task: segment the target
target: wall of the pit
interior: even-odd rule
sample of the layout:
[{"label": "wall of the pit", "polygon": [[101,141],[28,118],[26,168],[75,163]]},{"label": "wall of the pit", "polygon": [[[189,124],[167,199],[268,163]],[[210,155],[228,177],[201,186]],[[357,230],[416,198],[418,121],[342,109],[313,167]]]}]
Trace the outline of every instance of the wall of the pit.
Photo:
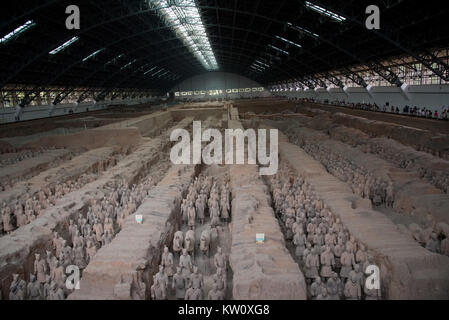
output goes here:
[{"label": "wall of the pit", "polygon": [[407,105],[412,107],[416,106],[421,108],[424,107],[431,110],[441,112],[444,107],[449,108],[449,85],[423,85],[415,86],[411,85],[404,89],[397,87],[372,87],[368,90],[361,87],[350,87],[345,90],[338,88],[333,88],[328,90],[321,88],[316,90],[294,91],[281,91],[272,93],[275,95],[301,99],[304,98],[314,99],[321,102],[326,100],[331,101],[343,101],[351,103],[375,103],[382,107],[388,102],[390,106],[401,107]]}]

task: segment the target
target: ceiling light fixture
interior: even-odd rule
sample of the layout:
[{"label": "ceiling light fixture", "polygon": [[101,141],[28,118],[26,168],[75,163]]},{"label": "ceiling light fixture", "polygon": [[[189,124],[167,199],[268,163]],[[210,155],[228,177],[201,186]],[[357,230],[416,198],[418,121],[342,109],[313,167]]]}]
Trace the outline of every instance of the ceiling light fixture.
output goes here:
[{"label": "ceiling light fixture", "polygon": [[0,38],[0,43],[6,43],[12,40],[22,34],[36,25],[36,24],[33,20],[29,20],[24,24],[20,26],[14,30],[4,36],[5,37]]},{"label": "ceiling light fixture", "polygon": [[62,51],[72,44],[79,40],[79,37],[77,36],[74,37],[64,43],[53,50],[49,52],[49,54],[54,55]]},{"label": "ceiling light fixture", "polygon": [[302,46],[296,43],[282,37],[278,36],[276,36],[276,38],[289,44],[299,48],[302,48]]},{"label": "ceiling light fixture", "polygon": [[148,0],[149,4],[157,9],[160,16],[170,26],[176,35],[201,63],[206,70],[218,70],[218,65],[210,43],[197,6],[194,0],[183,0],[181,4],[176,4],[176,2],[169,6],[165,5],[167,1],[161,0]]},{"label": "ceiling light fixture", "polygon": [[273,49],[286,55],[289,55],[289,52],[286,51],[272,45],[269,45],[267,46]]},{"label": "ceiling light fixture", "polygon": [[312,10],[330,18],[338,22],[343,22],[347,19],[346,18],[335,13],[327,9],[314,4],[308,1],[306,1],[305,4],[306,7]]}]

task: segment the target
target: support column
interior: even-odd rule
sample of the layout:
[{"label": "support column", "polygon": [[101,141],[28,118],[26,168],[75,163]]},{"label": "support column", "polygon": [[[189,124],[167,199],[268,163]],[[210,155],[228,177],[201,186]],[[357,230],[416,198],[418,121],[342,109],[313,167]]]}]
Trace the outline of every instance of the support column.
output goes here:
[{"label": "support column", "polygon": [[[271,199],[266,186],[263,182],[257,165],[232,165],[230,169],[230,178],[232,197],[232,241],[230,258],[230,265],[233,271],[233,298],[237,300],[259,300],[268,299],[291,300],[303,300],[307,299],[305,279],[301,271],[287,249],[282,231],[271,204]],[[228,125],[230,129],[243,129],[239,121],[230,120]],[[265,234],[263,243],[256,243],[256,234]]]},{"label": "support column", "polygon": [[12,91],[11,96],[12,94],[12,99],[13,107],[17,107],[18,105],[18,99],[17,95],[15,91]]}]

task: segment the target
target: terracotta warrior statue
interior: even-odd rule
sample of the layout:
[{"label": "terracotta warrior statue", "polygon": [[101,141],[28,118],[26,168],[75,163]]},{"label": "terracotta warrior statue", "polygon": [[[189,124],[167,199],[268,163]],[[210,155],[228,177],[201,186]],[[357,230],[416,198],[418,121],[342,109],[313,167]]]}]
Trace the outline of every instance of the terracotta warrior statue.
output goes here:
[{"label": "terracotta warrior statue", "polygon": [[159,279],[155,277],[154,280],[153,284],[151,287],[151,298],[154,300],[165,300],[166,298],[166,292],[164,288],[164,285],[160,283]]},{"label": "terracotta warrior statue", "polygon": [[209,291],[207,299],[210,300],[224,300],[224,292],[217,289],[217,285],[218,284],[214,283],[211,290]]},{"label": "terracotta warrior statue", "polygon": [[320,276],[325,278],[329,278],[332,276],[333,270],[332,272],[332,268],[335,264],[335,261],[333,253],[331,252],[331,248],[327,245],[325,250],[321,255],[321,266],[322,264]]},{"label": "terracotta warrior statue", "polygon": [[64,292],[60,286],[55,282],[52,282],[50,286],[50,289],[49,300],[65,300],[65,296]]},{"label": "terracotta warrior statue", "polygon": [[222,253],[222,249],[223,248],[219,247],[217,248],[217,252],[214,257],[214,265],[216,269],[220,268],[224,270],[226,270],[227,266],[227,262],[226,255]]},{"label": "terracotta warrior statue", "polygon": [[202,288],[204,284],[203,282],[203,278],[202,274],[199,273],[198,268],[199,267],[195,266],[194,265],[193,272],[190,276],[189,283],[189,287],[196,288]]},{"label": "terracotta warrior statue", "polygon": [[357,252],[356,251],[355,262],[362,266],[366,262],[367,258],[367,256],[366,249],[364,244],[361,244],[360,243],[359,248]]},{"label": "terracotta warrior statue", "polygon": [[173,250],[176,255],[179,255],[183,248],[184,240],[184,236],[182,231],[177,231],[176,233],[175,231],[173,242]]},{"label": "terracotta warrior statue", "polygon": [[64,284],[63,280],[64,272],[63,268],[60,264],[58,260],[56,260],[56,264],[55,267],[50,275],[51,278],[53,282],[54,282],[59,286],[63,286]]},{"label": "terracotta warrior statue", "polygon": [[166,247],[165,245],[163,255],[162,253],[161,263],[164,267],[165,272],[166,276],[171,277],[174,275],[174,262],[173,255],[169,250],[167,246]]},{"label": "terracotta warrior statue", "polygon": [[44,300],[48,300],[50,299],[51,283],[51,278],[48,274],[46,277],[46,280],[43,286],[43,298]]},{"label": "terracotta warrior statue", "polygon": [[318,276],[316,276],[315,279],[315,281],[311,284],[310,289],[310,295],[312,298],[313,299],[318,297],[322,292],[325,287],[321,280],[322,279]]},{"label": "terracotta warrior statue", "polygon": [[183,199],[182,202],[181,207],[181,211],[183,224],[187,224],[188,218],[188,204],[186,199]]},{"label": "terracotta warrior statue", "polygon": [[187,280],[182,273],[182,269],[181,267],[177,267],[177,272],[175,273],[173,277],[172,288],[175,289],[176,293],[176,297],[179,301],[185,298],[186,289],[187,285]]},{"label": "terracotta warrior statue", "polygon": [[312,279],[318,276],[318,270],[320,265],[318,253],[318,248],[314,247],[312,251],[307,255],[305,265],[306,269],[306,273],[305,274],[306,278]]},{"label": "terracotta warrior statue", "polygon": [[320,291],[322,292],[317,296],[316,300],[332,300],[332,298],[329,294],[328,296],[328,292],[326,288],[324,288]]},{"label": "terracotta warrior statue", "polygon": [[434,232],[432,232],[430,237],[426,244],[426,249],[432,252],[436,253],[440,253],[440,242],[436,233]]},{"label": "terracotta warrior statue", "polygon": [[40,284],[36,279],[35,275],[31,274],[30,277],[30,282],[29,282],[27,287],[28,299],[31,300],[41,300],[43,295],[42,288]]},{"label": "terracotta warrior statue", "polygon": [[192,202],[189,202],[187,211],[188,221],[188,225],[191,230],[193,230],[195,227],[196,211],[194,206]]},{"label": "terracotta warrior statue", "polygon": [[146,285],[144,281],[142,281],[140,272],[135,270],[132,274],[132,276],[131,295],[133,300],[145,300],[146,298]]},{"label": "terracotta warrior statue", "polygon": [[17,203],[16,208],[14,213],[16,217],[16,223],[18,228],[27,224],[27,219],[26,215],[23,212],[22,207],[19,203],[18,205]]},{"label": "terracotta warrior statue", "polygon": [[168,287],[168,278],[166,274],[165,273],[164,268],[161,264],[159,267],[159,271],[154,277],[154,278],[159,280],[159,284],[163,287],[165,297]]},{"label": "terracotta warrior statue", "polygon": [[34,269],[34,275],[36,275],[37,279],[37,280],[40,284],[44,284],[46,282],[47,268],[47,264],[45,260],[40,258],[40,254],[35,254]]},{"label": "terracotta warrior statue", "polygon": [[10,289],[9,300],[25,300],[26,296],[26,282],[20,278],[18,274],[13,274],[13,280],[10,286]]},{"label": "terracotta warrior statue", "polygon": [[340,276],[343,278],[348,278],[349,276],[350,271],[352,270],[352,266],[355,264],[354,257],[353,253],[347,250],[343,252],[340,259],[342,267],[341,266]]},{"label": "terracotta warrior statue", "polygon": [[185,300],[202,300],[203,298],[203,296],[201,288],[195,288],[191,287],[187,289],[185,297]]},{"label": "terracotta warrior statue", "polygon": [[197,217],[202,225],[204,224],[205,214],[204,216],[205,207],[204,209],[204,204],[201,197],[198,197],[196,201],[195,200],[195,205]]},{"label": "terracotta warrior statue", "polygon": [[368,289],[368,288],[365,284],[364,286],[365,300],[380,300],[381,298],[381,290],[379,289]]},{"label": "terracotta warrior statue", "polygon": [[339,300],[340,298],[340,293],[342,285],[341,281],[338,277],[338,274],[334,271],[331,278],[328,278],[327,283],[326,281],[327,292],[330,297],[330,299],[335,300]]},{"label": "terracotta warrior statue", "polygon": [[355,274],[353,273],[346,283],[345,285],[344,292],[346,299],[351,300],[360,300],[361,298],[361,289],[359,280]]},{"label": "terracotta warrior statue", "polygon": [[223,220],[227,223],[229,218],[229,214],[230,208],[228,194],[226,189],[225,193],[222,194],[221,201],[221,216]]},{"label": "terracotta warrior statue", "polygon": [[295,254],[298,258],[302,259],[303,254],[305,249],[306,241],[307,241],[302,228],[299,228],[297,234],[296,232],[293,238],[293,243],[296,247]]},{"label": "terracotta warrior statue", "polygon": [[7,206],[4,202],[4,207],[2,210],[3,214],[2,217],[3,227],[3,231],[8,234],[14,230],[14,226],[12,225],[11,216],[11,211],[9,206]]},{"label": "terracotta warrior statue", "polygon": [[217,268],[217,272],[216,273],[213,277],[214,284],[218,285],[217,286],[217,290],[222,291],[224,296],[225,294],[227,283],[227,281],[225,276],[223,273],[223,269],[219,268]]}]

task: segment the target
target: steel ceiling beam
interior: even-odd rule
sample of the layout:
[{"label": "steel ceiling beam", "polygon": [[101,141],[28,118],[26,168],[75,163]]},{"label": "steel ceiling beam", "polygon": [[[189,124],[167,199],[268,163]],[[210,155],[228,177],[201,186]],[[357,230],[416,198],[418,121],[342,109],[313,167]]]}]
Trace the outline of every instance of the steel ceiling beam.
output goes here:
[{"label": "steel ceiling beam", "polygon": [[[407,34],[403,33],[400,34],[396,31],[392,31],[396,29],[389,25],[388,22],[382,20],[382,26],[380,30],[375,29],[371,30],[372,33],[396,47],[405,53],[411,56],[421,63],[444,81],[449,81],[449,65],[430,52],[429,50],[423,50],[417,51],[413,50],[413,41]],[[356,15],[349,13],[343,11],[338,7],[329,3],[324,4],[322,0],[311,0],[315,3],[326,7],[340,15],[343,16],[355,24],[365,28],[365,21],[358,19]],[[395,76],[390,74],[386,74],[385,77],[388,81],[396,81]],[[441,10],[438,15],[444,14],[444,10]],[[393,34],[396,34],[396,40],[393,39]],[[397,3],[401,3],[401,1],[394,1]],[[377,67],[375,64],[371,67]]]}]

